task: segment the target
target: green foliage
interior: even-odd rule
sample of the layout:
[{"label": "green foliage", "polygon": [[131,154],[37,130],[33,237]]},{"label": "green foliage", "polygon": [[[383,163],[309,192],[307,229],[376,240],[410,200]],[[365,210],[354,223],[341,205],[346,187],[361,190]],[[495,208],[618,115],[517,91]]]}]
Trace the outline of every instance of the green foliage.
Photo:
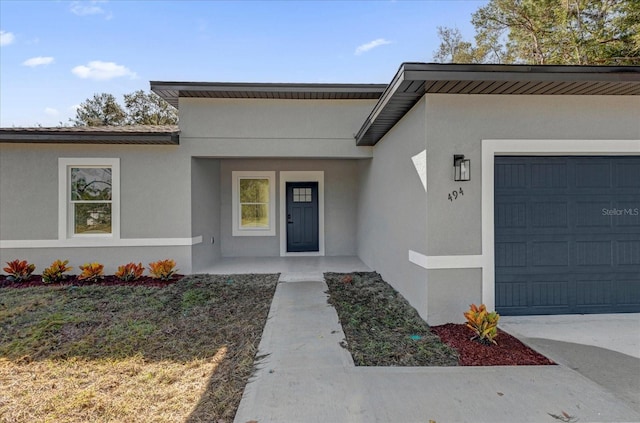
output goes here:
[{"label": "green foliage", "polygon": [[149,263],[149,271],[152,278],[166,281],[171,279],[171,277],[178,271],[175,268],[176,264],[174,260],[166,259],[164,260],[160,260],[156,262]]},{"label": "green foliage", "polygon": [[35,264],[30,264],[25,260],[16,260],[18,259],[8,262],[6,262],[7,266],[2,269],[8,274],[7,279],[13,282],[21,282],[25,280],[28,280],[31,275],[35,269]]},{"label": "green foliage", "polygon": [[490,0],[485,6],[481,7],[473,14],[472,21],[476,31],[474,44],[464,41],[456,29],[438,28],[441,41],[440,47],[434,54],[434,60],[441,62],[470,63],[520,63],[544,65],[556,64],[575,65],[628,65],[640,63],[640,0]]},{"label": "green foliage", "polygon": [[76,118],[69,120],[76,126],[111,126],[134,125],[175,125],[178,121],[177,110],[160,97],[154,93],[146,93],[142,90],[124,95],[124,108],[119,104],[114,96],[108,93],[94,94],[93,98],[85,100],[76,111]]},{"label": "green foliage", "polygon": [[42,275],[42,279],[43,283],[57,283],[62,281],[67,278],[66,272],[68,272],[74,268],[67,266],[68,260],[63,261],[59,260],[56,260],[48,267],[43,271]]},{"label": "green foliage", "polygon": [[469,310],[463,314],[467,320],[466,326],[472,330],[475,334],[473,338],[484,344],[498,344],[495,340],[498,334],[497,327],[499,319],[499,315],[495,311],[490,313],[486,311],[486,307],[483,303],[479,307],[472,303]]},{"label": "green foliage", "polygon": [[132,262],[122,266],[119,266],[117,271],[115,275],[119,280],[127,282],[130,281],[134,281],[140,278],[144,272],[144,268],[141,263],[136,264]]},{"label": "green foliage", "polygon": [[178,120],[176,109],[159,96],[152,92],[146,94],[143,90],[139,90],[132,93],[124,95],[125,106],[127,113],[127,124],[134,125],[173,125],[177,124]]},{"label": "green foliage", "polygon": [[79,266],[82,273],[78,276],[78,280],[84,281],[90,283],[94,283],[103,278],[104,276],[104,267],[102,264],[95,262],[94,262]]},{"label": "green foliage", "polygon": [[126,124],[126,114],[113,95],[106,93],[97,94],[81,103],[77,109],[75,119],[70,119],[74,126],[116,126]]}]

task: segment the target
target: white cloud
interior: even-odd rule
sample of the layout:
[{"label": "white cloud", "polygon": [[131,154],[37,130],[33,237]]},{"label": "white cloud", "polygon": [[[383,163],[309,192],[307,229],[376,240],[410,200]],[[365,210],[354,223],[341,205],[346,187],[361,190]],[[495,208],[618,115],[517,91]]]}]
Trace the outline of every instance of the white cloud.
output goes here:
[{"label": "white cloud", "polygon": [[105,1],[93,0],[91,1],[72,1],[70,5],[70,11],[74,14],[80,16],[103,14],[107,14],[107,19],[111,19],[111,14],[104,10],[99,4],[107,2]]},{"label": "white cloud", "polygon": [[50,116],[55,116],[59,115],[59,111],[57,109],[49,107],[46,107],[44,111],[45,113],[46,114]]},{"label": "white cloud", "polygon": [[13,33],[4,31],[0,31],[0,46],[3,46],[8,45],[13,43],[15,39],[15,37]]},{"label": "white cloud", "polygon": [[35,67],[37,66],[48,65],[54,62],[54,58],[52,57],[47,57],[37,56],[39,57],[35,57],[28,59],[21,64],[24,66]]},{"label": "white cloud", "polygon": [[383,38],[379,38],[367,43],[361,45],[356,48],[355,53],[357,55],[359,55],[377,47],[384,45],[391,44],[391,41],[389,41]]},{"label": "white cloud", "polygon": [[137,77],[136,73],[126,67],[112,62],[92,61],[85,65],[80,65],[73,68],[72,73],[79,77],[84,79],[107,80],[119,77],[123,77],[127,76],[133,79]]}]

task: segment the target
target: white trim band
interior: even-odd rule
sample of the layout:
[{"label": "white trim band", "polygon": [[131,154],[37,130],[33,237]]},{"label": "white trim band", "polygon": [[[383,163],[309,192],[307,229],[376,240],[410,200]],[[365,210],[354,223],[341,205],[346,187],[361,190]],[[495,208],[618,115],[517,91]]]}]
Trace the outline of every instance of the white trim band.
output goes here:
[{"label": "white trim band", "polygon": [[428,256],[409,249],[409,261],[425,269],[454,269],[477,268],[482,268],[484,263],[482,255],[470,255],[436,256]]},{"label": "white trim band", "polygon": [[0,249],[47,248],[74,248],[97,247],[140,247],[163,246],[189,246],[202,243],[202,236],[187,238],[154,238],[122,239],[113,240],[107,239],[77,239],[55,240],[0,240]]}]

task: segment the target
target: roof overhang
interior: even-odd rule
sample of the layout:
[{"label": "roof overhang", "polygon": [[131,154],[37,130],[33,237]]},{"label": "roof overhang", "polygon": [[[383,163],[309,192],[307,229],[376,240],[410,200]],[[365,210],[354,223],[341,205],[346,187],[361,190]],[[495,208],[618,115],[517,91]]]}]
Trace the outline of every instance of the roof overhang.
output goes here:
[{"label": "roof overhang", "polygon": [[62,127],[46,128],[42,127],[26,128],[0,128],[0,143],[35,143],[68,144],[132,144],[155,145],[179,145],[179,132],[178,125],[162,125],[150,126],[142,125],[138,126],[113,126],[91,127]]},{"label": "roof overhang", "polygon": [[403,63],[356,136],[357,146],[367,146],[374,145],[427,93],[449,94],[530,95],[640,95],[640,66],[553,66],[453,64]]},{"label": "roof overhang", "polygon": [[381,96],[387,86],[386,84],[344,84],[282,83],[232,83],[210,82],[173,82],[151,81],[150,86],[152,91],[178,109],[179,97],[212,98],[268,99],[323,100],[348,100],[377,99]]}]

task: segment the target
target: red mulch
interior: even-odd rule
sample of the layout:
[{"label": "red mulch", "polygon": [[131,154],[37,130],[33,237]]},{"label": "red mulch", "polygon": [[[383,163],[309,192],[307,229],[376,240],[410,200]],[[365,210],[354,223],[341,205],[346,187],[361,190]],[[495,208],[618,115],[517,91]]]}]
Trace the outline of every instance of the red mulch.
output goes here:
[{"label": "red mulch", "polygon": [[498,366],[529,365],[554,365],[554,362],[533,350],[509,334],[499,329],[499,334],[495,339],[498,345],[485,345],[471,339],[474,333],[463,324],[454,324],[451,323],[439,326],[430,326],[431,331],[441,338],[444,343],[457,350],[459,357],[459,366]]},{"label": "red mulch", "polygon": [[0,275],[0,288],[22,288],[40,286],[89,286],[137,286],[164,287],[175,283],[185,276],[176,274],[170,280],[166,281],[151,278],[150,276],[143,276],[135,281],[125,282],[118,279],[112,275],[106,276],[98,282],[92,283],[80,280],[74,275],[69,275],[64,282],[47,284],[43,283],[40,275],[31,275],[29,279],[18,283],[7,280],[5,275]]}]

